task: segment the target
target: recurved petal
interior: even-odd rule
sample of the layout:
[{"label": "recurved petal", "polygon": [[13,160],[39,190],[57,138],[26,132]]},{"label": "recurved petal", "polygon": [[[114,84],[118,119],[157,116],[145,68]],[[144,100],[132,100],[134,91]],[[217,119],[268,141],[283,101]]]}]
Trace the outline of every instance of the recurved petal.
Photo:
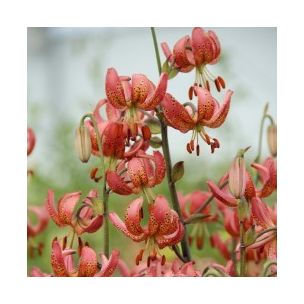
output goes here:
[{"label": "recurved petal", "polygon": [[147,111],[154,110],[155,110],[155,107],[159,105],[162,100],[163,100],[166,93],[168,78],[168,74],[166,73],[162,73],[160,77],[159,83],[155,89],[150,85],[150,90],[149,94],[143,103],[138,104],[138,107],[143,109]]},{"label": "recurved petal", "polygon": [[216,34],[212,31],[208,31],[208,34],[209,38],[212,42],[213,51],[214,57],[213,55],[214,59],[208,64],[213,64],[217,63],[220,57],[221,50],[221,46],[218,38]]},{"label": "recurved petal", "polygon": [[107,103],[107,100],[105,99],[103,99],[99,101],[96,106],[93,112],[94,117],[97,123],[104,122],[104,120],[101,116],[100,113],[100,109],[103,105]]},{"label": "recurved petal", "polygon": [[150,86],[148,78],[145,75],[141,74],[133,74],[132,77],[132,102],[135,102],[141,104],[145,101],[149,93]]},{"label": "recurved petal", "polygon": [[99,215],[90,220],[86,227],[82,227],[82,233],[86,232],[89,233],[93,233],[99,230],[101,227],[103,223],[103,215]]},{"label": "recurved petal", "polygon": [[133,192],[132,190],[123,180],[116,172],[111,171],[107,171],[106,177],[107,175],[107,181],[108,185],[111,189],[114,192],[121,195],[129,195]]},{"label": "recurved petal", "polygon": [[125,224],[119,217],[116,213],[111,212],[109,215],[109,219],[114,226],[120,230],[128,237],[137,242],[139,242],[145,239],[146,238],[146,234],[144,232],[140,235],[134,235],[129,232]]},{"label": "recurved petal", "polygon": [[166,58],[171,64],[174,62],[173,57],[173,55],[167,43],[166,42],[162,42],[164,43],[161,43],[161,47]]},{"label": "recurved petal", "polygon": [[215,104],[213,100],[213,98],[209,91],[200,87],[195,86],[194,89],[197,95],[198,99],[198,122],[203,122],[203,120],[207,120],[211,119],[215,109]]},{"label": "recurved petal", "polygon": [[124,92],[122,84],[117,72],[114,68],[110,68],[107,72],[106,79],[106,93],[108,101],[116,108],[118,109],[122,109],[126,107],[126,101]]},{"label": "recurved petal", "polygon": [[94,250],[87,246],[84,246],[81,251],[81,254],[79,262],[78,275],[80,277],[91,277],[95,275],[97,271],[97,258],[96,254]]},{"label": "recurved petal", "polygon": [[222,202],[224,204],[229,207],[237,207],[237,200],[229,193],[220,189],[216,184],[211,181],[208,181],[207,183],[210,191],[211,191],[215,198],[216,198]]},{"label": "recurved petal", "polygon": [[204,125],[211,128],[217,128],[221,126],[224,122],[228,114],[230,107],[231,97],[234,91],[228,90],[225,95],[223,103],[220,107],[212,116],[209,120],[205,120],[203,121],[203,125]]},{"label": "recurved petal", "polygon": [[173,49],[173,56],[175,64],[176,65],[178,69],[189,71],[192,70],[195,64],[193,56],[191,49],[190,37],[189,36],[185,36],[176,42]]},{"label": "recurved petal", "polygon": [[164,178],[166,174],[166,165],[165,160],[162,154],[158,151],[155,151],[153,152],[155,164],[155,179],[156,183],[154,184],[158,184],[161,183]]},{"label": "recurved petal", "polygon": [[119,262],[119,258],[120,254],[119,250],[114,249],[108,261],[105,255],[102,255],[102,267],[100,271],[94,276],[99,277],[110,277],[114,272]]},{"label": "recurved petal", "polygon": [[149,182],[148,173],[145,169],[144,163],[141,158],[135,157],[128,162],[128,171],[130,178],[132,182],[135,187],[139,187],[141,186],[148,185]]},{"label": "recurved petal", "polygon": [[52,243],[51,263],[55,276],[64,277],[70,276],[66,268],[65,264],[62,250],[60,245],[56,238],[55,238]]},{"label": "recurved petal", "polygon": [[125,217],[125,224],[128,231],[132,234],[137,235],[141,235],[143,232],[143,230],[140,223],[143,216],[142,203],[143,205],[143,198],[141,197],[137,199],[133,200],[127,209]]},{"label": "recurved petal", "polygon": [[257,224],[263,227],[264,228],[274,227],[274,225],[272,221],[271,214],[267,206],[260,198],[256,197],[253,197],[251,201],[251,207],[252,215]]},{"label": "recurved petal", "polygon": [[50,216],[53,220],[58,226],[63,226],[64,224],[59,220],[59,216],[57,211],[55,210],[54,201],[54,192],[52,190],[48,190],[48,194],[46,202],[46,207],[48,211]]},{"label": "recurved petal", "polygon": [[[197,209],[201,207],[206,201],[206,200],[210,198],[211,194],[211,193],[203,191],[196,191],[192,193],[191,192],[190,201],[190,212],[191,214],[195,213]],[[208,212],[208,208],[204,208],[207,209]]]},{"label": "recurved petal", "polygon": [[34,236],[38,234],[44,230],[47,227],[49,219],[49,214],[46,209],[45,206],[40,207],[36,206],[29,206],[27,210],[32,212],[37,216],[38,222],[36,225],[30,225],[32,224],[28,223],[28,229],[30,226],[31,233],[32,234],[27,236]]},{"label": "recurved petal", "polygon": [[199,66],[205,63],[205,64],[211,62],[215,59],[215,49],[213,45],[213,40],[209,38],[208,34],[201,28],[197,27],[193,29],[192,34],[192,49],[196,65]]},{"label": "recurved petal", "polygon": [[208,181],[207,183],[210,191],[212,192],[215,198],[216,198],[229,207],[237,207],[237,201],[234,197],[223,191],[215,184],[211,181]]},{"label": "recurved petal", "polygon": [[81,192],[74,192],[72,193],[68,193],[63,196],[59,201],[58,206],[58,216],[61,223],[65,225],[70,225],[72,222],[73,212],[76,205],[80,198],[81,194]]},{"label": "recurved petal", "polygon": [[121,111],[113,106],[112,105],[111,103],[107,101],[106,105],[106,109],[107,117],[109,121],[113,121],[114,122],[119,120],[122,114],[122,111]]},{"label": "recurved petal", "polygon": [[163,108],[163,112],[166,119],[170,126],[181,131],[181,132],[185,133],[194,128],[195,124],[194,120],[192,118],[188,112],[183,105],[182,105],[176,100],[175,100],[173,96],[168,93],[167,93],[164,98],[161,104]]}]

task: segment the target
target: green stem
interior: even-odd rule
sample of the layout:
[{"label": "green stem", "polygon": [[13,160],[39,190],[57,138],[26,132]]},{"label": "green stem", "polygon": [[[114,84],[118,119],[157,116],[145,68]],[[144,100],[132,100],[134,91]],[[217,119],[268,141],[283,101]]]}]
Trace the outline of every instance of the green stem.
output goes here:
[{"label": "green stem", "polygon": [[[166,168],[168,184],[173,208],[178,214],[180,219],[182,218],[180,207],[178,200],[176,188],[172,176],[172,168],[170,152],[169,147],[168,137],[167,126],[162,116],[159,113],[158,117],[160,121],[161,126],[162,144],[162,148],[165,160],[166,160]],[[183,256],[187,261],[191,261],[191,256],[189,248],[187,232],[187,228],[188,227],[184,226],[185,230],[184,236],[181,242]],[[161,75],[161,64],[157,40],[155,32],[155,28],[151,27],[153,42],[157,61],[158,71]]]},{"label": "green stem", "polygon": [[81,124],[83,124],[85,119],[88,118],[92,121],[97,141],[98,149],[100,153],[99,158],[100,156],[103,180],[102,187],[102,200],[104,211],[104,253],[107,258],[109,257],[109,227],[108,210],[108,206],[109,192],[107,191],[106,184],[105,168],[104,157],[102,151],[102,146],[101,135],[99,132],[98,126],[93,114],[91,113],[86,113],[81,119],[80,125]]},{"label": "green stem", "polygon": [[242,277],[246,276],[245,272],[246,256],[246,248],[244,242],[244,226],[243,221],[240,221],[240,276]]}]

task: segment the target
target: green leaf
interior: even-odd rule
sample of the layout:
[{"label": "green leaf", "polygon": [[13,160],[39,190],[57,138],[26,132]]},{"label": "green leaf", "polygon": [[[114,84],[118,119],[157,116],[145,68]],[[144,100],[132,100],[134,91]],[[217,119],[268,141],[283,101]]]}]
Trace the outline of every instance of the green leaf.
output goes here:
[{"label": "green leaf", "polygon": [[162,140],[158,137],[157,136],[153,136],[150,140],[150,143],[151,147],[156,148],[154,149],[160,148],[162,144]]},{"label": "green leaf", "polygon": [[181,161],[179,162],[178,162],[174,165],[172,174],[172,178],[174,183],[181,179],[183,177],[184,173],[184,163],[185,162]]}]

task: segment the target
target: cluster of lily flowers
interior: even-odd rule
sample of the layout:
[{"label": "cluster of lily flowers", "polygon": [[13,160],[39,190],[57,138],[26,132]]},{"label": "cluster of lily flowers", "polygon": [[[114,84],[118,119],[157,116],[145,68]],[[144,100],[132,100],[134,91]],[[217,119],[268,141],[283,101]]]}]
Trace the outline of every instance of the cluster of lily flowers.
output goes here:
[{"label": "cluster of lily flowers", "polygon": [[[200,155],[199,137],[203,140],[213,153],[220,147],[220,141],[207,133],[206,128],[218,128],[224,123],[229,112],[233,91],[226,88],[225,80],[220,76],[214,77],[206,66],[218,63],[221,52],[220,43],[214,31],[205,31],[201,28],[193,28],[191,37],[187,36],[177,41],[172,52],[166,42],[161,45],[166,58],[157,86],[143,74],[134,74],[130,77],[120,75],[115,68],[109,68],[106,73],[105,90],[106,97],[98,102],[93,112],[84,115],[76,131],[75,146],[79,159],[86,164],[92,155],[101,159],[100,166],[92,168],[90,177],[102,190],[92,189],[83,199],[80,191],[64,194],[55,204],[55,193],[49,189],[44,206],[28,206],[28,212],[35,214],[38,220],[34,226],[29,219],[27,230],[30,257],[43,253],[43,244],[34,245],[35,236],[44,232],[50,219],[60,228],[69,226],[73,233],[60,239],[56,237],[51,244],[52,251],[50,261],[53,271],[50,275],[35,266],[30,272],[30,276],[110,276],[114,275],[129,276],[239,276],[242,258],[246,260],[246,276],[259,275],[263,265],[268,261],[268,275],[276,275],[276,207],[270,207],[265,201],[276,189],[276,124],[270,124],[268,131],[268,138],[271,155],[262,163],[252,163],[253,172],[247,168],[245,160],[246,149],[240,150],[219,182],[207,181],[208,191],[198,190],[188,194],[176,193],[178,205],[171,207],[167,198],[154,190],[168,174],[168,161],[158,149],[163,146],[163,140],[156,135],[163,132],[162,128],[169,126],[183,133],[192,133],[185,149],[190,153],[195,152]],[[128,238],[143,245],[133,258],[135,267],[131,267],[120,257],[121,248],[114,248],[110,254],[107,249],[99,256],[84,238],[86,234],[108,229],[109,222]],[[195,70],[195,80],[189,89],[189,101],[183,104],[176,100],[167,90],[168,80],[180,73],[189,73]],[[185,248],[194,246],[203,251],[206,239],[222,256],[226,264],[218,264],[213,261],[201,268],[198,260],[192,259]],[[123,196],[136,195],[135,199],[128,204],[123,221],[116,213],[112,212],[108,197],[113,193]],[[32,153],[35,143],[35,133],[28,127],[28,156]],[[169,181],[174,184],[182,174],[182,168],[177,165]],[[223,102],[218,102],[212,95],[212,83],[218,92],[224,91]],[[177,258],[168,260],[163,248],[171,248]],[[210,223],[219,223],[221,227],[216,231],[208,232]],[[251,260],[257,267],[249,267]],[[74,236],[79,237],[75,247]],[[105,236],[104,242],[112,242]]]}]

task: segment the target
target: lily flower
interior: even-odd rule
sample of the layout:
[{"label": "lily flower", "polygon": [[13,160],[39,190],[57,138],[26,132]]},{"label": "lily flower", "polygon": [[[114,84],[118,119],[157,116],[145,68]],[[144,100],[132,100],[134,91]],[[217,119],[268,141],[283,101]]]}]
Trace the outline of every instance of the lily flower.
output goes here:
[{"label": "lily flower", "polygon": [[66,226],[71,226],[78,235],[79,235],[85,232],[92,233],[98,230],[102,226],[103,220],[103,216],[101,210],[98,210],[98,205],[93,204],[94,200],[98,195],[96,189],[89,192],[88,196],[84,199],[82,207],[81,206],[75,219],[74,215],[76,204],[80,201],[81,192],[66,193],[59,201],[56,211],[54,204],[54,193],[52,190],[48,190],[47,207],[49,214],[57,226],[61,227]]},{"label": "lily flower", "polygon": [[124,116],[124,121],[130,128],[131,134],[134,138],[137,134],[138,124],[140,124],[139,115],[140,110],[149,111],[153,111],[159,104],[164,97],[167,87],[168,76],[166,73],[162,73],[157,87],[144,75],[140,74],[133,74],[132,78],[119,76],[117,72],[113,67],[107,70],[106,80],[106,84],[105,86],[107,98],[109,102],[115,108],[122,111],[125,111]]},{"label": "lily flower", "polygon": [[56,237],[53,241],[52,245],[51,264],[54,272],[54,276],[61,277],[100,277],[111,276],[116,269],[119,258],[119,250],[113,250],[110,258],[108,259],[102,254],[102,266],[99,271],[98,266],[97,256],[94,250],[87,245],[83,246],[80,250],[80,254],[78,266],[75,267],[73,258],[72,256],[75,252],[75,250],[67,249],[62,247]]},{"label": "lily flower", "polygon": [[192,31],[191,37],[188,35],[177,41],[172,52],[166,42],[162,42],[161,46],[168,62],[171,64],[171,68],[175,69],[183,73],[187,73],[191,71],[195,68],[195,80],[194,87],[192,86],[189,91],[189,95],[193,95],[193,88],[197,86],[203,87],[210,91],[210,86],[209,81],[214,83],[219,92],[221,88],[225,89],[225,82],[223,78],[219,76],[215,77],[207,68],[208,64],[212,65],[218,62],[220,58],[221,48],[217,35],[212,31],[207,31],[196,26]]},{"label": "lily flower", "polygon": [[222,105],[220,105],[216,99],[212,97],[209,91],[203,88],[195,87],[194,89],[198,97],[197,109],[193,103],[180,104],[172,95],[167,93],[162,102],[163,112],[166,120],[170,126],[184,133],[192,130],[192,136],[190,141],[187,145],[187,152],[192,153],[195,149],[195,140],[196,142],[196,152],[198,156],[199,154],[198,136],[200,136],[207,144],[211,146],[211,152],[213,153],[215,149],[220,147],[219,141],[215,138],[211,138],[206,132],[205,127],[212,128],[218,128],[223,124],[228,114],[230,107],[231,98],[233,91],[229,90],[227,91]]},{"label": "lily flower", "polygon": [[259,197],[254,197],[251,202],[251,211],[256,224],[260,227],[258,235],[254,243],[248,246],[247,249],[251,249],[264,248],[264,251],[267,257],[275,261],[277,257],[277,241],[276,218],[276,209],[273,210],[264,203]]},{"label": "lily flower", "polygon": [[204,205],[206,201],[210,198],[211,194],[210,192],[200,191],[195,191],[195,192],[188,194],[184,196],[180,193],[178,193],[178,197],[180,206],[181,206],[181,210],[184,221],[190,220],[192,215],[201,215],[201,217],[197,217],[193,223],[191,223],[189,230],[189,244],[191,245],[194,239],[197,248],[202,249],[204,244],[205,232],[207,229],[207,223],[217,221],[217,215],[211,215],[211,209],[210,204],[199,213],[197,213],[197,210]]},{"label": "lily flower", "polygon": [[159,249],[174,245],[178,243],[182,240],[184,233],[184,227],[175,211],[170,208],[166,199],[164,196],[158,195],[153,204],[149,205],[149,213],[148,224],[144,227],[140,224],[144,214],[142,208],[143,198],[141,197],[132,201],[127,210],[125,216],[125,223],[120,219],[116,213],[110,213],[109,218],[113,225],[134,241],[139,242],[145,241],[146,244],[145,249],[141,249],[136,258],[137,266],[142,259],[145,251],[148,253],[147,265],[149,266],[151,261],[155,260],[158,254],[161,258],[164,265],[166,257],[160,253]]},{"label": "lily flower", "polygon": [[28,213],[32,213],[36,215],[38,221],[36,224],[32,224],[29,218],[28,217],[27,226],[27,237],[34,237],[39,234],[45,230],[48,224],[49,220],[49,215],[47,211],[45,206],[29,206],[28,209]]},{"label": "lily flower", "polygon": [[154,197],[149,188],[152,188],[156,185],[161,183],[165,176],[165,162],[164,158],[160,152],[156,151],[153,152],[153,155],[148,155],[143,151],[139,151],[137,155],[128,160],[124,160],[118,164],[115,171],[107,171],[107,182],[111,190],[116,193],[122,195],[129,195],[132,193],[138,193],[143,191],[150,201],[150,196]]}]

